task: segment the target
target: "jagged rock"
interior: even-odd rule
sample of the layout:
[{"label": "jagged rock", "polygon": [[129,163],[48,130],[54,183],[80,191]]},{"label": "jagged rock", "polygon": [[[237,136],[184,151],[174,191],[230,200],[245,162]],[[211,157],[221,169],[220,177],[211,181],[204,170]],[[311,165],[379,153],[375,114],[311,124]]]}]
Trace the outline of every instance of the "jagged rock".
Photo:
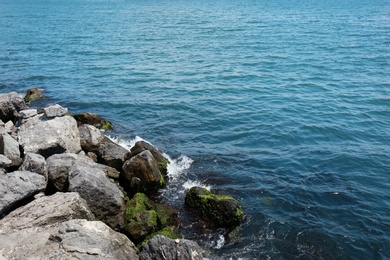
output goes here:
[{"label": "jagged rock", "polygon": [[20,153],[19,144],[15,139],[8,134],[6,133],[0,135],[0,154],[2,154],[12,161],[12,165],[10,166],[19,166],[22,162],[22,158],[20,157]]},{"label": "jagged rock", "polygon": [[26,153],[22,164],[19,169],[21,171],[28,171],[40,174],[40,175],[44,176],[46,181],[48,180],[48,171],[46,162],[45,158],[41,155],[32,153]]},{"label": "jagged rock", "polygon": [[44,98],[44,96],[41,91],[37,88],[32,88],[28,90],[27,90],[26,94],[24,98],[24,101],[27,102],[33,101]]},{"label": "jagged rock", "polygon": [[94,162],[90,158],[85,156],[72,153],[64,153],[62,154],[55,154],[47,158],[48,175],[50,184],[54,186],[58,191],[67,191],[69,186],[69,173],[75,161],[80,160],[91,164]]},{"label": "jagged rock", "polygon": [[27,108],[26,104],[25,103],[18,93],[14,92],[9,93],[5,94],[0,94],[0,119],[4,122],[10,121],[8,120],[14,121],[19,111]]},{"label": "jagged rock", "polygon": [[155,260],[176,259],[180,259],[203,260],[203,251],[196,242],[184,239],[178,239],[174,240],[161,235],[158,235],[154,237],[144,246],[140,255],[140,260]]},{"label": "jagged rock", "polygon": [[151,194],[156,192],[159,188],[164,187],[165,181],[158,167],[157,163],[152,154],[148,149],[142,152],[126,161],[123,166],[123,172],[122,176],[124,187],[129,193],[135,193],[131,189],[131,183],[133,178],[135,177],[140,179],[139,190],[147,194]]},{"label": "jagged rock", "polygon": [[165,228],[170,231],[168,234],[175,238],[181,236],[171,231],[178,227],[179,223],[177,212],[173,209],[166,205],[156,203],[151,200],[143,193],[136,193],[133,198],[126,203],[125,225],[123,229],[124,233],[127,234],[130,239],[136,243],[141,243],[146,238],[154,233],[164,230],[166,232]]},{"label": "jagged rock", "polygon": [[79,126],[80,125],[85,124],[92,125],[99,129],[109,130],[112,129],[112,125],[111,122],[108,121],[99,116],[99,115],[91,113],[82,113],[74,115],[74,117],[77,121]]},{"label": "jagged rock", "polygon": [[11,233],[15,230],[19,230],[32,227],[46,226],[73,219],[79,219],[96,220],[93,214],[90,210],[85,200],[81,198],[79,194],[74,192],[63,193],[59,192],[51,196],[42,196],[8,214],[1,222],[2,228],[2,233]]},{"label": "jagged rock", "polygon": [[12,161],[5,156],[1,154],[0,155],[0,168],[7,168],[11,166],[12,165]]},{"label": "jagged rock", "polygon": [[36,173],[31,172],[27,171],[17,171],[9,173],[0,175],[0,216],[7,213],[15,207],[19,203],[23,200],[27,199],[34,196],[38,192],[45,190],[46,186],[46,182],[44,177]]},{"label": "jagged rock", "polygon": [[97,163],[98,159],[96,154],[92,152],[87,152],[87,154],[86,155],[90,158],[96,163]]},{"label": "jagged rock", "polygon": [[124,235],[113,230],[103,223],[99,221],[90,221],[83,219],[74,219],[46,226],[40,227],[32,227],[14,231],[14,232],[7,234],[0,233],[0,259],[84,259],[88,260],[101,259],[120,259],[118,260],[132,259],[137,260],[139,252],[132,242]]},{"label": "jagged rock", "polygon": [[80,138],[76,122],[72,117],[68,116],[58,117],[48,120],[43,116],[38,115],[23,121],[19,130],[19,141],[25,152],[37,153],[42,155],[46,158],[54,154],[66,152],[73,153],[77,153],[81,151]]},{"label": "jagged rock", "polygon": [[61,106],[57,104],[53,104],[55,105],[50,105],[43,108],[44,114],[45,112],[46,117],[51,118],[57,117],[61,117],[67,114],[68,113],[68,109]]},{"label": "jagged rock", "polygon": [[36,116],[38,113],[37,109],[24,109],[26,110],[21,110],[19,113],[22,118],[23,119],[27,119],[31,117]]},{"label": "jagged rock", "polygon": [[107,177],[115,179],[119,179],[121,173],[114,168],[103,164],[96,163],[97,167],[103,171],[104,171]]},{"label": "jagged rock", "polygon": [[130,158],[137,155],[146,150],[150,151],[156,161],[161,173],[165,175],[167,174],[167,166],[169,163],[169,161],[163,154],[159,149],[148,143],[144,141],[137,141],[133,147],[132,147],[128,156],[128,158]]},{"label": "jagged rock", "polygon": [[125,206],[124,195],[117,185],[112,182],[107,178],[105,173],[93,164],[78,160],[76,160],[72,166],[69,175],[69,186],[68,190],[78,192],[82,198],[86,200],[90,208],[97,218],[115,229],[118,229],[122,227],[124,222],[124,216]]},{"label": "jagged rock", "polygon": [[91,125],[84,124],[78,127],[80,134],[80,140],[81,146],[84,151],[91,152],[96,152],[99,150],[99,146],[102,141],[103,141],[104,137],[100,130],[95,127]]},{"label": "jagged rock", "polygon": [[213,221],[217,226],[224,227],[233,227],[239,224],[242,219],[244,214],[238,201],[232,197],[228,195],[222,195],[214,194],[204,188],[198,187],[193,187],[187,192],[185,200],[185,205],[189,208],[193,210],[197,213],[203,218]]}]

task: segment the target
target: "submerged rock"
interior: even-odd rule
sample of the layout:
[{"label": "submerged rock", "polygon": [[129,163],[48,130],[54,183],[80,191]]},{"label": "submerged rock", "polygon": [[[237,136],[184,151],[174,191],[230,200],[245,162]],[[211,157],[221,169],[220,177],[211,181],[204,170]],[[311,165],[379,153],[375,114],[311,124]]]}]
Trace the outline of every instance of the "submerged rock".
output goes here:
[{"label": "submerged rock", "polygon": [[26,94],[24,98],[25,103],[26,102],[29,102],[44,98],[44,96],[42,92],[37,88],[32,88],[28,90],[27,90]]},{"label": "submerged rock", "polygon": [[178,239],[174,240],[161,235],[157,235],[150,240],[143,248],[139,258],[142,260],[157,260],[176,259],[180,259],[203,260],[203,250],[196,242],[184,239]]},{"label": "submerged rock", "polygon": [[224,195],[214,194],[204,188],[200,187],[193,187],[186,193],[185,204],[186,206],[194,211],[198,214],[203,218],[210,220],[216,224],[216,226],[229,228],[238,225],[241,221],[244,215],[239,202],[232,197],[228,195]]},{"label": "submerged rock", "polygon": [[108,130],[112,129],[112,125],[109,121],[104,119],[98,115],[97,114],[89,113],[83,112],[85,113],[81,113],[74,115],[74,117],[78,123],[78,125],[86,124],[95,126],[96,128],[101,129]]}]

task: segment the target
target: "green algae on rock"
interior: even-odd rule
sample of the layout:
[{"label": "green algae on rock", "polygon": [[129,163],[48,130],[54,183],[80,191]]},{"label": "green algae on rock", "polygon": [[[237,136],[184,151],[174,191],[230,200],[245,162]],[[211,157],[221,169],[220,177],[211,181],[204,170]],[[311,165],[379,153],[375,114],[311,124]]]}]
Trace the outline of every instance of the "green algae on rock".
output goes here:
[{"label": "green algae on rock", "polygon": [[24,100],[26,103],[40,99],[45,98],[45,97],[41,91],[37,88],[30,88],[26,93]]}]

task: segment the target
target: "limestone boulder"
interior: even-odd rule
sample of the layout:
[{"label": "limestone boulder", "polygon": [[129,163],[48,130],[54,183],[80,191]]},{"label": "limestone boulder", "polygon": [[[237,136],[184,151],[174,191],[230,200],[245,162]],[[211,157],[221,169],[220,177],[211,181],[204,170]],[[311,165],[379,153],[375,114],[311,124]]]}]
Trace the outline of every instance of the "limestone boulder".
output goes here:
[{"label": "limestone boulder", "polygon": [[184,239],[171,239],[161,235],[157,235],[150,240],[143,248],[140,255],[140,260],[157,260],[176,259],[180,259],[203,260],[203,250],[196,242]]},{"label": "limestone boulder", "polygon": [[2,134],[0,134],[0,154],[2,154],[12,161],[11,167],[12,166],[19,166],[22,162],[18,140],[17,142],[13,137],[6,133]]},{"label": "limestone boulder", "polygon": [[206,220],[212,221],[216,226],[230,228],[238,225],[242,220],[244,215],[240,205],[238,201],[232,197],[228,195],[215,194],[202,187],[192,187],[187,193],[185,199],[185,203],[186,207],[190,209],[196,213],[201,217]]},{"label": "limestone boulder", "polygon": [[27,91],[25,95],[24,100],[25,102],[29,102],[44,98],[44,96],[42,92],[37,88],[32,88],[28,90]]},{"label": "limestone boulder", "polygon": [[18,134],[19,136],[19,142],[25,152],[37,153],[42,155],[46,158],[54,154],[67,152],[72,153],[77,153],[81,151],[79,131],[78,130],[76,121],[70,116],[57,117],[50,119],[43,115],[39,114],[38,115],[24,120],[20,126]]},{"label": "limestone boulder", "polygon": [[[158,191],[158,189],[165,186],[165,181],[163,176],[160,171],[157,163],[151,152],[148,150],[146,150],[132,157],[124,163],[123,167],[122,182],[123,186],[129,193],[142,192],[148,194],[152,194]],[[137,190],[134,190],[135,186],[131,184],[133,184],[135,179],[137,180]]]},{"label": "limestone boulder", "polygon": [[6,214],[18,206],[21,202],[33,197],[37,193],[45,190],[46,186],[46,182],[45,177],[39,174],[27,171],[17,171],[9,173],[0,175],[0,216]]},{"label": "limestone boulder", "polygon": [[92,125],[99,129],[109,130],[112,129],[112,125],[109,121],[104,119],[100,116],[96,114],[83,112],[84,113],[81,113],[74,115],[74,117],[77,121],[79,126],[80,125],[85,124]]},{"label": "limestone boulder", "polygon": [[123,227],[125,206],[124,195],[117,185],[108,178],[105,173],[93,164],[84,162],[76,159],[71,168],[69,174],[69,191],[78,192],[82,198],[86,200],[90,208],[97,218],[98,219],[104,222],[114,229],[119,229]]},{"label": "limestone boulder", "polygon": [[0,119],[4,122],[10,121],[8,120],[14,121],[17,116],[19,116],[19,111],[27,108],[27,107],[24,101],[19,95],[18,93],[14,92],[9,92],[11,93],[4,94],[0,94]]}]

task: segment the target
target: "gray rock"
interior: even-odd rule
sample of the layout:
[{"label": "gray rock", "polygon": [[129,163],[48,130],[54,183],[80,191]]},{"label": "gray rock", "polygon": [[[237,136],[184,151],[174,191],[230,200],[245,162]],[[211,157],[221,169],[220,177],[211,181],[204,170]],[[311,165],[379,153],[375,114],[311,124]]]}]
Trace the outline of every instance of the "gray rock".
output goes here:
[{"label": "gray rock", "polygon": [[79,194],[74,192],[64,193],[59,192],[51,196],[42,196],[23,206],[15,210],[9,214],[1,221],[3,233],[11,233],[14,231],[34,227],[46,226],[62,222],[73,219],[79,219],[96,220],[93,214],[89,209],[85,200],[81,198]]},{"label": "gray rock", "polygon": [[77,153],[81,151],[79,131],[78,130],[76,121],[71,116],[56,117],[50,120],[45,120],[43,116],[37,115],[22,122],[19,131],[19,141],[25,152],[37,153],[42,155],[46,158],[53,154],[66,152],[73,153]]},{"label": "gray rock", "polygon": [[19,143],[12,137],[8,134],[1,134],[0,137],[0,154],[4,155],[12,161],[12,166],[19,166],[22,162],[20,155]]},{"label": "gray rock", "polygon": [[69,191],[74,191],[79,193],[81,197],[85,199],[92,211],[98,219],[106,223],[111,227],[115,229],[118,229],[122,227],[124,223],[124,216],[125,206],[124,195],[117,185],[112,182],[107,178],[105,173],[93,164],[91,164],[78,160],[74,162],[69,174]]},{"label": "gray rock", "polygon": [[11,93],[4,94],[0,94],[0,119],[5,122],[9,121],[10,120],[15,120],[15,116],[17,112],[23,109],[26,109],[27,107],[24,101],[19,95],[19,94],[15,92],[11,92]]},{"label": "gray rock", "polygon": [[120,172],[115,169],[115,168],[105,165],[97,163],[96,166],[104,172],[105,172],[106,176],[113,179],[119,179],[120,175]]},{"label": "gray rock", "polygon": [[5,156],[1,154],[0,155],[0,168],[7,168],[11,166],[12,165],[12,161]]},{"label": "gray rock", "polygon": [[126,161],[123,167],[123,178],[124,188],[129,192],[135,192],[131,190],[132,185],[131,185],[133,177],[139,178],[141,182],[139,184],[139,191],[143,192],[146,194],[152,194],[165,185],[164,179],[159,169],[156,161],[152,154],[149,150],[146,150]]},{"label": "gray rock", "polygon": [[82,125],[78,128],[80,133],[80,140],[82,149],[88,152],[95,152],[99,150],[99,146],[102,141],[103,141],[104,137],[100,130],[95,127],[91,125],[83,124],[85,125]]},{"label": "gray rock", "polygon": [[37,109],[24,109],[26,110],[22,110],[19,112],[21,117],[23,118],[21,119],[26,119],[37,115],[38,114]]},{"label": "gray rock", "polygon": [[26,153],[22,164],[19,169],[21,171],[28,171],[37,173],[43,176],[44,176],[46,181],[48,180],[48,171],[46,162],[45,158],[41,155],[32,153]]},{"label": "gray rock", "polygon": [[59,117],[66,115],[67,112],[68,114],[68,109],[61,106],[57,104],[53,104],[55,105],[50,105],[44,108],[43,109],[46,116],[46,117],[50,118]]},{"label": "gray rock", "polygon": [[10,134],[14,133],[15,131],[15,127],[13,122],[12,121],[8,121],[4,126],[7,133]]},{"label": "gray rock", "polygon": [[185,260],[189,259],[194,260],[203,260],[203,251],[196,242],[184,239],[178,239],[174,240],[161,235],[158,235],[154,237],[144,246],[140,255],[140,260],[155,260],[176,259]]},{"label": "gray rock", "polygon": [[36,173],[31,172],[27,171],[15,171],[7,174],[3,174],[0,179],[0,216],[7,213],[15,207],[20,202],[25,199],[32,197],[37,193],[46,189],[46,182],[44,177]]},{"label": "gray rock", "polygon": [[67,191],[69,184],[69,173],[73,165],[76,160],[81,160],[87,163],[94,163],[91,159],[85,156],[72,153],[65,153],[61,154],[55,154],[47,158],[47,162],[48,174],[49,182],[59,191]]}]

